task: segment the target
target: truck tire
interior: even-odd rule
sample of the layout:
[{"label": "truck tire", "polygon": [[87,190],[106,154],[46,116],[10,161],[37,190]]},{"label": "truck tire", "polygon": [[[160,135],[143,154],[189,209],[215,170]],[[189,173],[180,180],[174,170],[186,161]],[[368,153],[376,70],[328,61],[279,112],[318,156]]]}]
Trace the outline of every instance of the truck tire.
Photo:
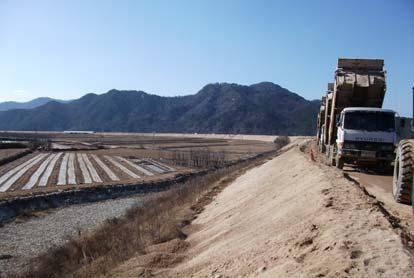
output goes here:
[{"label": "truck tire", "polygon": [[336,167],[339,169],[343,169],[344,163],[343,158],[341,158],[337,156],[336,157]]},{"label": "truck tire", "polygon": [[412,200],[413,175],[414,161],[414,140],[401,140],[399,145],[397,151],[394,168],[393,185],[393,192],[394,198],[397,202],[401,203],[410,204]]},{"label": "truck tire", "polygon": [[336,166],[336,160],[334,156],[334,149],[333,147],[329,147],[329,165],[332,166]]},{"label": "truck tire", "polygon": [[[414,213],[414,194],[411,194],[411,202],[413,210],[413,215]],[[414,178],[413,180],[412,187],[412,191],[410,192],[414,192]]]},{"label": "truck tire", "polygon": [[321,141],[318,146],[318,150],[320,153],[324,153],[325,151],[325,147],[323,143]]}]

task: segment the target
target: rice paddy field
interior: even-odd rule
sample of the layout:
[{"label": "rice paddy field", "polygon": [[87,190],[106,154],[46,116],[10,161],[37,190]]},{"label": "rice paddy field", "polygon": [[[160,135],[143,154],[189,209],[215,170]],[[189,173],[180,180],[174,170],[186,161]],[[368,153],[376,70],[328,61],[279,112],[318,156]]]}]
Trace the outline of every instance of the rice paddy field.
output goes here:
[{"label": "rice paddy field", "polygon": [[181,167],[174,167],[154,159],[150,158],[141,159],[133,158],[132,159],[116,155],[107,155],[102,152],[94,153],[81,152],[36,152],[1,167],[0,168],[0,198],[7,193],[14,193],[13,195],[25,194],[29,191],[50,191],[79,186],[97,186],[105,184],[124,184],[141,182],[148,179],[161,178],[186,170]]},{"label": "rice paddy field", "polygon": [[[115,184],[137,184],[142,182],[170,178],[178,174],[187,173],[195,170],[192,164],[185,163],[187,159],[194,159],[194,154],[202,154],[201,159],[211,159],[211,157],[218,157],[225,162],[251,156],[274,148],[273,143],[255,140],[247,140],[227,138],[216,138],[165,136],[150,134],[95,133],[91,134],[71,134],[57,133],[1,132],[0,137],[15,140],[46,140],[51,142],[49,150],[36,150],[30,154],[0,166],[0,201],[12,197],[28,195],[38,193]],[[3,154],[13,153],[17,151],[2,149]]]}]

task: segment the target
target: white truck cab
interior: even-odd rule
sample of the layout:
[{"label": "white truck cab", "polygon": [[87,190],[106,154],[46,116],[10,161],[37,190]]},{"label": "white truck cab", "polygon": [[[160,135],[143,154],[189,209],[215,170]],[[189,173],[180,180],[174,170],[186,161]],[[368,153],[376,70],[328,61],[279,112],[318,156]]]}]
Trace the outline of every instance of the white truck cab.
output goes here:
[{"label": "white truck cab", "polygon": [[395,157],[394,149],[397,143],[397,135],[395,125],[395,113],[393,110],[378,108],[355,107],[344,108],[337,123],[336,158],[336,163],[339,168],[342,168],[344,163],[360,164],[366,162],[381,162],[385,165],[389,166]]}]

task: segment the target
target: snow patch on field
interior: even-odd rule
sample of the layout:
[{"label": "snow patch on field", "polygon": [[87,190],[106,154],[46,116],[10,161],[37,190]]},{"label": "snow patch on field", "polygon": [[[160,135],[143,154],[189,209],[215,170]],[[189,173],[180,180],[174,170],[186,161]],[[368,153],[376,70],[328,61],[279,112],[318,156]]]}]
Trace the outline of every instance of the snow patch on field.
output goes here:
[{"label": "snow patch on field", "polygon": [[67,181],[67,167],[69,155],[70,154],[66,153],[65,154],[61,163],[59,171],[58,181],[57,185],[66,185]]},{"label": "snow patch on field", "polygon": [[75,171],[75,164],[74,166],[75,160],[75,155],[74,153],[70,153],[69,155],[68,170],[68,184],[77,184],[76,180]]},{"label": "snow patch on field", "polygon": [[[32,167],[43,159],[47,154],[39,154],[39,155],[34,158],[36,159],[30,160],[29,159],[29,163],[25,163],[16,168],[12,170],[11,171],[15,170],[17,168],[21,169],[17,172],[18,173],[13,172],[14,175],[1,186],[3,187],[0,187],[0,192],[4,192],[8,190],[20,177]],[[19,168],[20,166],[24,166],[20,168]]]},{"label": "snow patch on field", "polygon": [[116,158],[126,163],[132,167],[145,174],[145,175],[150,176],[154,175],[153,173],[138,165],[122,157],[118,156]]},{"label": "snow patch on field", "polygon": [[49,155],[42,163],[32,175],[28,182],[26,184],[22,189],[30,189],[35,186],[35,185],[51,160],[53,159],[55,155]]},{"label": "snow patch on field", "polygon": [[106,155],[105,158],[122,171],[128,175],[133,178],[139,179],[141,177],[131,171],[120,163],[113,158],[109,156]]},{"label": "snow patch on field", "polygon": [[84,160],[89,171],[93,181],[96,182],[102,182],[102,181],[96,170],[90,161],[87,155],[86,154],[82,154],[83,160]]},{"label": "snow patch on field", "polygon": [[[61,152],[57,153],[42,153],[35,156],[0,176],[0,192],[5,192],[9,190],[30,190],[39,187],[67,185],[102,183],[108,178],[111,181],[119,181],[121,180],[115,172],[119,171],[125,173],[126,176],[135,179],[141,179],[141,173],[146,176],[152,176],[169,172],[176,170],[171,167],[150,159],[141,160],[137,159],[130,160],[120,156],[116,156],[104,155],[105,160],[95,154],[91,154],[71,152]],[[59,165],[56,171],[57,178],[53,176],[57,164]],[[17,184],[16,182],[21,180],[26,182],[22,184]],[[52,175],[54,181],[55,182],[51,182]],[[35,165],[37,169],[32,169]]]},{"label": "snow patch on field", "polygon": [[61,157],[62,153],[57,153],[59,154],[56,154],[48,166],[46,170],[41,178],[39,182],[39,186],[46,186],[50,176],[59,158]]},{"label": "snow patch on field", "polygon": [[79,164],[83,177],[84,183],[92,183],[92,180],[89,172],[87,168],[85,163],[84,158],[82,155],[83,154],[77,154],[77,157]]},{"label": "snow patch on field", "polygon": [[120,180],[112,170],[100,159],[99,159],[97,155],[92,154],[92,156],[97,163],[108,176],[112,181],[118,181]]}]

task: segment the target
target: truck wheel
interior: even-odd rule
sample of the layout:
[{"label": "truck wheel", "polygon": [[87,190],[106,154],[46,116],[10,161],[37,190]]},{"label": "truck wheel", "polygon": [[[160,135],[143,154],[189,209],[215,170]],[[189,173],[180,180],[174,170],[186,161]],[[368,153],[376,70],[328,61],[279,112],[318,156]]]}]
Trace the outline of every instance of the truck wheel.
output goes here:
[{"label": "truck wheel", "polygon": [[[411,194],[411,202],[413,210],[413,215],[414,213],[414,194]],[[414,178],[413,180],[412,187],[412,191],[410,192],[414,192]]]},{"label": "truck wheel", "polygon": [[319,142],[318,149],[318,150],[320,153],[324,153],[325,152],[323,143],[321,142]]},{"label": "truck wheel", "polygon": [[393,185],[393,192],[394,198],[397,202],[409,204],[411,203],[412,193],[413,179],[414,157],[414,140],[402,140],[399,145],[397,151],[394,168]]},{"label": "truck wheel", "polygon": [[344,163],[343,158],[341,158],[337,156],[336,159],[336,167],[339,169],[343,169]]},{"label": "truck wheel", "polygon": [[330,166],[336,166],[336,160],[334,156],[334,152],[333,147],[331,148],[330,146],[329,157],[329,162]]}]

